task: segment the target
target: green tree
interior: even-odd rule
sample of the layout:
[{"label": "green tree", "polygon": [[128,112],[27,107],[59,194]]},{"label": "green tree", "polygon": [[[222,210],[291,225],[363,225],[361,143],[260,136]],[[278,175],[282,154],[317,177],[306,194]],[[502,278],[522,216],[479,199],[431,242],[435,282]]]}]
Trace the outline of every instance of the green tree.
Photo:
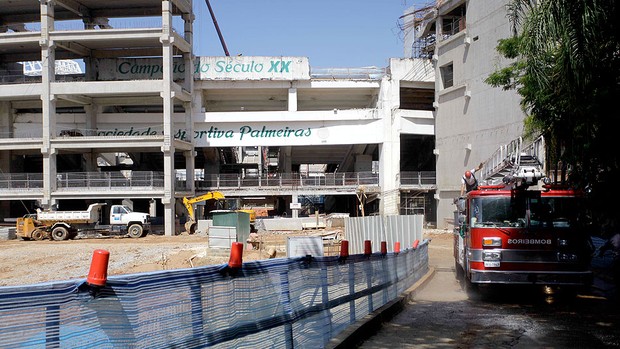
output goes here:
[{"label": "green tree", "polygon": [[516,89],[522,98],[522,107],[527,115],[525,122],[526,135],[544,135],[547,142],[551,163],[568,165],[568,180],[578,188],[589,189],[593,202],[603,204],[594,208],[600,211],[620,198],[620,187],[616,182],[620,177],[620,152],[617,145],[620,138],[617,125],[620,118],[618,110],[620,75],[619,7],[617,0],[512,0],[506,5],[513,29],[513,36],[500,41],[497,48],[499,53],[512,60],[510,65],[491,74],[485,81],[493,86],[508,89]]}]

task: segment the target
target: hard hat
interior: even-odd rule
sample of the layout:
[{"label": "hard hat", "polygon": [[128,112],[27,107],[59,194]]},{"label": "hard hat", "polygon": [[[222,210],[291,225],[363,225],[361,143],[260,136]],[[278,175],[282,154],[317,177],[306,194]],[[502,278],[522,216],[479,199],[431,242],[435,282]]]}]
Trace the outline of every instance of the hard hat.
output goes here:
[{"label": "hard hat", "polygon": [[471,178],[471,174],[472,175],[470,171],[466,171],[465,173],[465,177],[467,178]]}]

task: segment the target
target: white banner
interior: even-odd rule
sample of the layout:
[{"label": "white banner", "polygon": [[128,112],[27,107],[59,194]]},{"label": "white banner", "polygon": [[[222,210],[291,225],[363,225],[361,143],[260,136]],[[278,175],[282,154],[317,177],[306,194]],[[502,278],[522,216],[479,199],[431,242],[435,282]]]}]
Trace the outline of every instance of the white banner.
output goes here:
[{"label": "white banner", "polygon": [[[196,147],[270,146],[366,144],[377,143],[382,143],[382,120],[357,120],[348,122],[338,121],[271,122],[261,122],[215,123],[199,122],[195,124],[195,130],[191,136],[194,140]],[[161,125],[151,125],[141,122],[115,123],[107,123],[99,122],[97,130],[86,130],[83,123],[58,123],[56,127],[57,131],[70,136],[82,135],[87,136],[150,136],[163,134]],[[38,138],[41,134],[41,124],[25,123],[14,123],[14,137],[31,137]],[[182,123],[175,123],[174,138],[188,140],[189,136]]]},{"label": "white banner", "polygon": [[273,57],[243,56],[235,56],[233,57],[199,57],[199,65],[198,67],[200,80],[285,80],[310,80],[309,65],[307,57]]},{"label": "white banner", "polygon": [[[308,59],[304,57],[254,57],[236,56],[234,57],[197,57],[192,68],[195,79],[207,80],[310,80]],[[161,58],[139,59],[123,58],[125,59],[95,59],[98,74],[97,79],[101,81],[134,80],[139,79],[162,79],[163,67]],[[184,61],[176,57],[173,62],[173,80],[183,79],[186,69]]]}]

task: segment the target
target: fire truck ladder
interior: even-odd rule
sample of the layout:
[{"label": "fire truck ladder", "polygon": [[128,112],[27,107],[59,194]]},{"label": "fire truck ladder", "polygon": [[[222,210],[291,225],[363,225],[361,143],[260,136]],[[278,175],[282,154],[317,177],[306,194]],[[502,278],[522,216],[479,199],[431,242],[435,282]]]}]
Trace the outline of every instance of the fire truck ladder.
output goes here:
[{"label": "fire truck ladder", "polygon": [[505,183],[507,178],[528,178],[537,180],[542,177],[546,170],[544,166],[545,151],[544,138],[540,136],[530,144],[524,145],[522,137],[520,137],[499,148],[485,163],[480,173],[481,182],[485,185],[495,185]]}]

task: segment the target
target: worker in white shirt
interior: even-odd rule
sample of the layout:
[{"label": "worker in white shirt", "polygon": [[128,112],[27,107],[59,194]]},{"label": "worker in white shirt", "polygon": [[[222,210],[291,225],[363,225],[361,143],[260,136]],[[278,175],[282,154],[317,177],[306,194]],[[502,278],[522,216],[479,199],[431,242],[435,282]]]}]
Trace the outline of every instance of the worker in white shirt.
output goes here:
[{"label": "worker in white shirt", "polygon": [[481,169],[484,163],[480,163],[477,168],[476,168],[466,171],[462,177],[461,182],[462,182],[460,195],[463,196],[464,194],[469,192],[473,190],[477,190],[478,188],[478,181],[475,176],[475,173]]}]

